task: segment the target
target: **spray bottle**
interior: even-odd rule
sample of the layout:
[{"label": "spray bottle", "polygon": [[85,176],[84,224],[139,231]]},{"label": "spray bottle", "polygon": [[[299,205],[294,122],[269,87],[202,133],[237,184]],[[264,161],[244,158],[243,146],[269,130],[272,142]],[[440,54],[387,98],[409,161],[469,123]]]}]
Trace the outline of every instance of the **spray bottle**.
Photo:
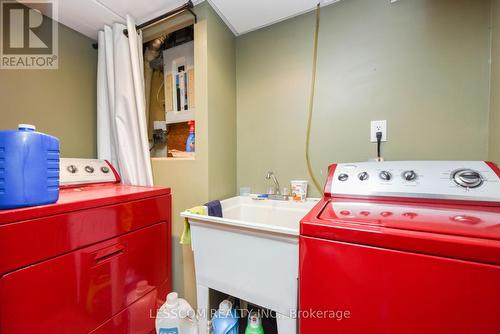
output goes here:
[{"label": "spray bottle", "polygon": [[193,120],[189,121],[188,120],[189,131],[189,135],[186,142],[186,152],[194,152],[195,150],[195,121]]}]

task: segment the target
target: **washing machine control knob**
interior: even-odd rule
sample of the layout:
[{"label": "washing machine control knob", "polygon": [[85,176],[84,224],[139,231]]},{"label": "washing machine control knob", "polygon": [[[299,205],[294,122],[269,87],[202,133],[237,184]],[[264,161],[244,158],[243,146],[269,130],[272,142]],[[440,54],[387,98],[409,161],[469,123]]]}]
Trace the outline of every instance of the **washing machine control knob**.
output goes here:
[{"label": "washing machine control knob", "polygon": [[349,177],[348,174],[343,173],[338,176],[338,180],[343,182],[348,180]]},{"label": "washing machine control knob", "polygon": [[369,174],[366,172],[362,172],[358,174],[358,176],[359,180],[364,181],[368,179],[369,178]]},{"label": "washing machine control knob", "polygon": [[94,172],[94,168],[92,166],[86,165],[88,166],[84,166],[86,167],[84,168],[87,173],[92,173]]},{"label": "washing machine control knob", "polygon": [[408,170],[403,172],[403,178],[407,181],[413,181],[417,179],[417,175],[415,171],[411,170]]},{"label": "washing machine control knob", "polygon": [[479,172],[469,169],[461,169],[453,172],[452,177],[453,181],[458,185],[465,188],[476,188],[482,185],[484,181],[483,178]]},{"label": "washing machine control knob", "polygon": [[392,178],[392,174],[388,171],[381,171],[379,174],[380,179],[384,180],[385,181],[390,181]]},{"label": "washing machine control knob", "polygon": [[110,172],[110,169],[108,167],[104,166],[102,168],[101,166],[101,171],[106,174]]},{"label": "washing machine control knob", "polygon": [[74,165],[69,165],[68,167],[67,165],[67,170],[68,172],[73,174],[77,172],[78,168]]}]

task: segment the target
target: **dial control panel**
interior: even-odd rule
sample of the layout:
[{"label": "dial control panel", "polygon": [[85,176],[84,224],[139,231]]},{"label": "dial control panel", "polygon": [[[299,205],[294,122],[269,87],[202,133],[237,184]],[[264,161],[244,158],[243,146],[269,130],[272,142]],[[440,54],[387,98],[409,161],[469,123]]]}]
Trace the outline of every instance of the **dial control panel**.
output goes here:
[{"label": "dial control panel", "polygon": [[94,173],[94,169],[95,171],[94,167],[90,166],[91,165],[86,165],[84,168],[85,172],[90,173]]},{"label": "dial control panel", "polygon": [[392,178],[392,174],[388,171],[384,170],[379,173],[379,175],[380,179],[384,181],[390,181]]},{"label": "dial control panel", "polygon": [[111,172],[111,169],[105,160],[93,159],[60,158],[60,183],[62,186],[67,185],[73,185],[95,183],[107,183],[105,182],[113,183],[117,181],[115,174]]},{"label": "dial control panel", "polygon": [[333,174],[331,178],[330,188],[326,192],[339,197],[346,196],[403,197],[429,199],[441,199],[464,200],[492,202],[500,202],[500,172],[495,165],[481,161],[389,161],[383,162],[346,163],[334,165]]},{"label": "dial control panel", "polygon": [[368,180],[369,176],[370,175],[366,172],[362,172],[358,174],[358,176],[359,180],[364,181]]},{"label": "dial control panel", "polygon": [[344,173],[340,174],[338,177],[339,181],[343,182],[348,180],[349,177],[348,174]]},{"label": "dial control panel", "polygon": [[73,164],[71,164],[67,166],[66,169],[69,173],[74,174],[78,171],[78,168]]},{"label": "dial control panel", "polygon": [[453,181],[458,185],[464,188],[475,188],[480,187],[483,183],[483,179],[482,175],[478,172],[470,169],[462,169],[455,171],[453,174]]},{"label": "dial control panel", "polygon": [[417,175],[415,171],[411,170],[408,170],[403,172],[402,177],[407,181],[415,181],[417,179]]}]

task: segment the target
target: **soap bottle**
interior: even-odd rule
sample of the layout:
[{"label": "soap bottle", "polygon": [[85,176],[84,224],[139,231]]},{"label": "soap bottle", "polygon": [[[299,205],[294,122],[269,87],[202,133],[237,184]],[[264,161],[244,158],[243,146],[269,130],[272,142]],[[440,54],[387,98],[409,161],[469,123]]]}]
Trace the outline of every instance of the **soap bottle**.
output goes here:
[{"label": "soap bottle", "polygon": [[186,152],[194,152],[195,150],[195,121],[193,120],[189,121],[188,122],[189,130],[189,134],[186,143]]},{"label": "soap bottle", "polygon": [[219,305],[219,309],[215,313],[212,320],[212,324],[213,334],[238,334],[238,325],[239,319],[237,313],[235,309],[233,309],[232,303],[228,300],[223,300]]}]

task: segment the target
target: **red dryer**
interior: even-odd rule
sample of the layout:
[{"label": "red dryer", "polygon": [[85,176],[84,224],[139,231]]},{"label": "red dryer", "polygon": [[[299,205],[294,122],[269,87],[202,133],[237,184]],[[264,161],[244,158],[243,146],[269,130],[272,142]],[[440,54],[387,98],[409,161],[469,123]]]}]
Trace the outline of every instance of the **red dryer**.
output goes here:
[{"label": "red dryer", "polygon": [[323,198],[301,222],[300,234],[300,334],[332,333],[353,334],[496,334],[500,333],[500,171],[495,164],[482,162],[409,161],[405,162],[373,162],[349,164],[337,164],[330,166],[328,179]]},{"label": "red dryer", "polygon": [[102,160],[78,159],[61,159],[61,190],[58,202],[50,205],[0,211],[0,334],[73,334],[82,333],[131,334],[154,333],[155,312],[171,288],[171,198],[170,189],[157,187],[139,187],[122,185],[118,175],[110,164]]}]

